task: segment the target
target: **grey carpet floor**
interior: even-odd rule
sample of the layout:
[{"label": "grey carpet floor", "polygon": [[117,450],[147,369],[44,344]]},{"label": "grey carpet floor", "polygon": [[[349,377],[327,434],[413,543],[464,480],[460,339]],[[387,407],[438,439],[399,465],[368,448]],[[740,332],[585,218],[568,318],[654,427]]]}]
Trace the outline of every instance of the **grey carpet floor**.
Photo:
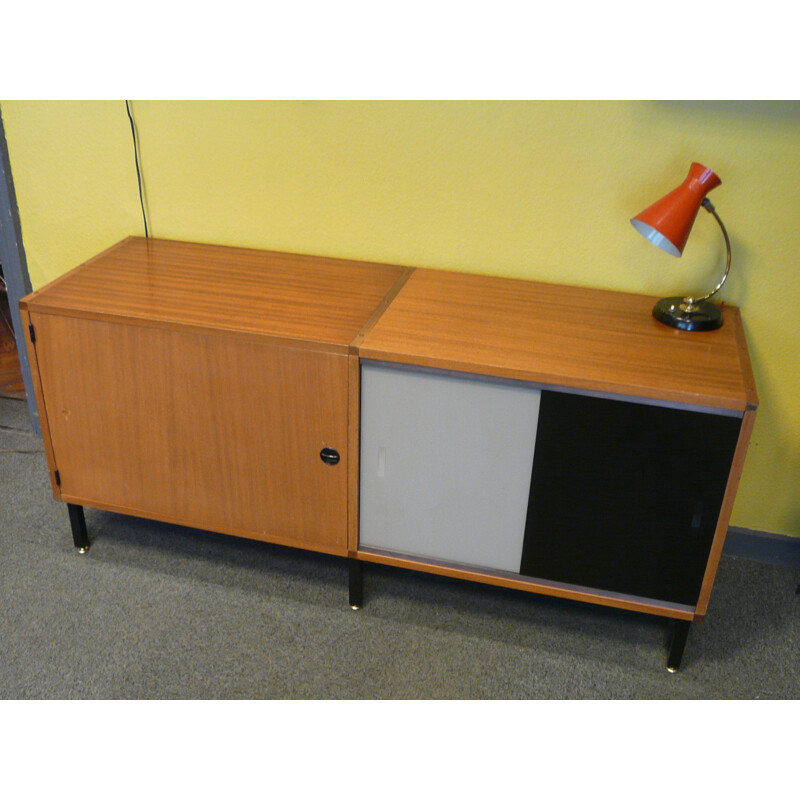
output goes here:
[{"label": "grey carpet floor", "polygon": [[[82,557],[73,548],[65,504],[53,501],[43,453],[0,453],[0,698],[325,699],[800,699],[800,596],[795,594],[800,570],[723,556],[706,621],[692,627],[681,672],[672,675],[664,668],[671,627],[668,620],[374,565],[365,566],[365,606],[355,613],[347,604],[347,566],[342,559],[86,509],[92,549]],[[0,400],[0,450],[41,450],[41,441],[30,433],[24,402]]]}]

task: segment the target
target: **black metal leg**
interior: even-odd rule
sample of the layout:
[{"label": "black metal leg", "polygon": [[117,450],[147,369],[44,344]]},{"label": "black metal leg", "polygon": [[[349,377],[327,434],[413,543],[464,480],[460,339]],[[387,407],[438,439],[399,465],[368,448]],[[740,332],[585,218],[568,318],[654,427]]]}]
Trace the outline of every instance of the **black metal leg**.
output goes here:
[{"label": "black metal leg", "polygon": [[355,610],[359,609],[363,604],[363,563],[357,559],[353,558],[349,558],[349,603],[351,608]]},{"label": "black metal leg", "polygon": [[81,554],[88,551],[89,547],[89,542],[84,513],[82,506],[67,503],[71,527],[75,546]]},{"label": "black metal leg", "polygon": [[691,624],[689,621],[680,620],[676,620],[668,658],[667,667],[668,671],[674,673],[678,671],[680,666]]}]

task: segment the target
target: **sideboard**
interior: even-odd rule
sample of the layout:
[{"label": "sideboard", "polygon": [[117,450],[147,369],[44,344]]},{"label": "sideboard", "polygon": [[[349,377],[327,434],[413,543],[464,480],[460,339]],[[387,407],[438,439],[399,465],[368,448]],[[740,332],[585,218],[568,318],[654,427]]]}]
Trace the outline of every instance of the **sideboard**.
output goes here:
[{"label": "sideboard", "polygon": [[671,618],[676,623],[666,665],[674,672],[680,664],[690,626],[706,614],[754,419],[758,400],[738,308],[725,306],[722,329],[697,334],[665,327],[650,317],[654,297],[464,273],[153,239],[129,237],[20,301],[54,497],[67,503],[75,547],[86,553],[90,544],[83,511],[86,506],[342,556],[348,560],[350,606],[363,605],[363,564],[374,562]]}]

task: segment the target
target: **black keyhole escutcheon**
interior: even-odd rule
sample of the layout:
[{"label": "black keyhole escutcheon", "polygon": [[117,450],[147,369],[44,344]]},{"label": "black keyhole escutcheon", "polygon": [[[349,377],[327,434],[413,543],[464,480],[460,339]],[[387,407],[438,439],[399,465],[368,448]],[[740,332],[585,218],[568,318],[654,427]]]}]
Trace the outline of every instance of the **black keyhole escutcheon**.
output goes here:
[{"label": "black keyhole escutcheon", "polygon": [[340,455],[335,449],[326,447],[321,450],[320,455],[323,462],[332,466],[337,464],[340,460]]}]

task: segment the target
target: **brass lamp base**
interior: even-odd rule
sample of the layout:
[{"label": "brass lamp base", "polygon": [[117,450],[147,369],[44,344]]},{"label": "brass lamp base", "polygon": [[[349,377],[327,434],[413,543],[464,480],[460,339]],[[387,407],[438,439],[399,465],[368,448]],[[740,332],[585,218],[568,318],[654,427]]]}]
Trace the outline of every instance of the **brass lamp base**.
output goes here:
[{"label": "brass lamp base", "polygon": [[653,316],[663,324],[680,329],[690,331],[705,331],[717,329],[723,325],[722,313],[719,307],[710,302],[693,302],[687,298],[677,297],[659,299],[653,310]]}]

